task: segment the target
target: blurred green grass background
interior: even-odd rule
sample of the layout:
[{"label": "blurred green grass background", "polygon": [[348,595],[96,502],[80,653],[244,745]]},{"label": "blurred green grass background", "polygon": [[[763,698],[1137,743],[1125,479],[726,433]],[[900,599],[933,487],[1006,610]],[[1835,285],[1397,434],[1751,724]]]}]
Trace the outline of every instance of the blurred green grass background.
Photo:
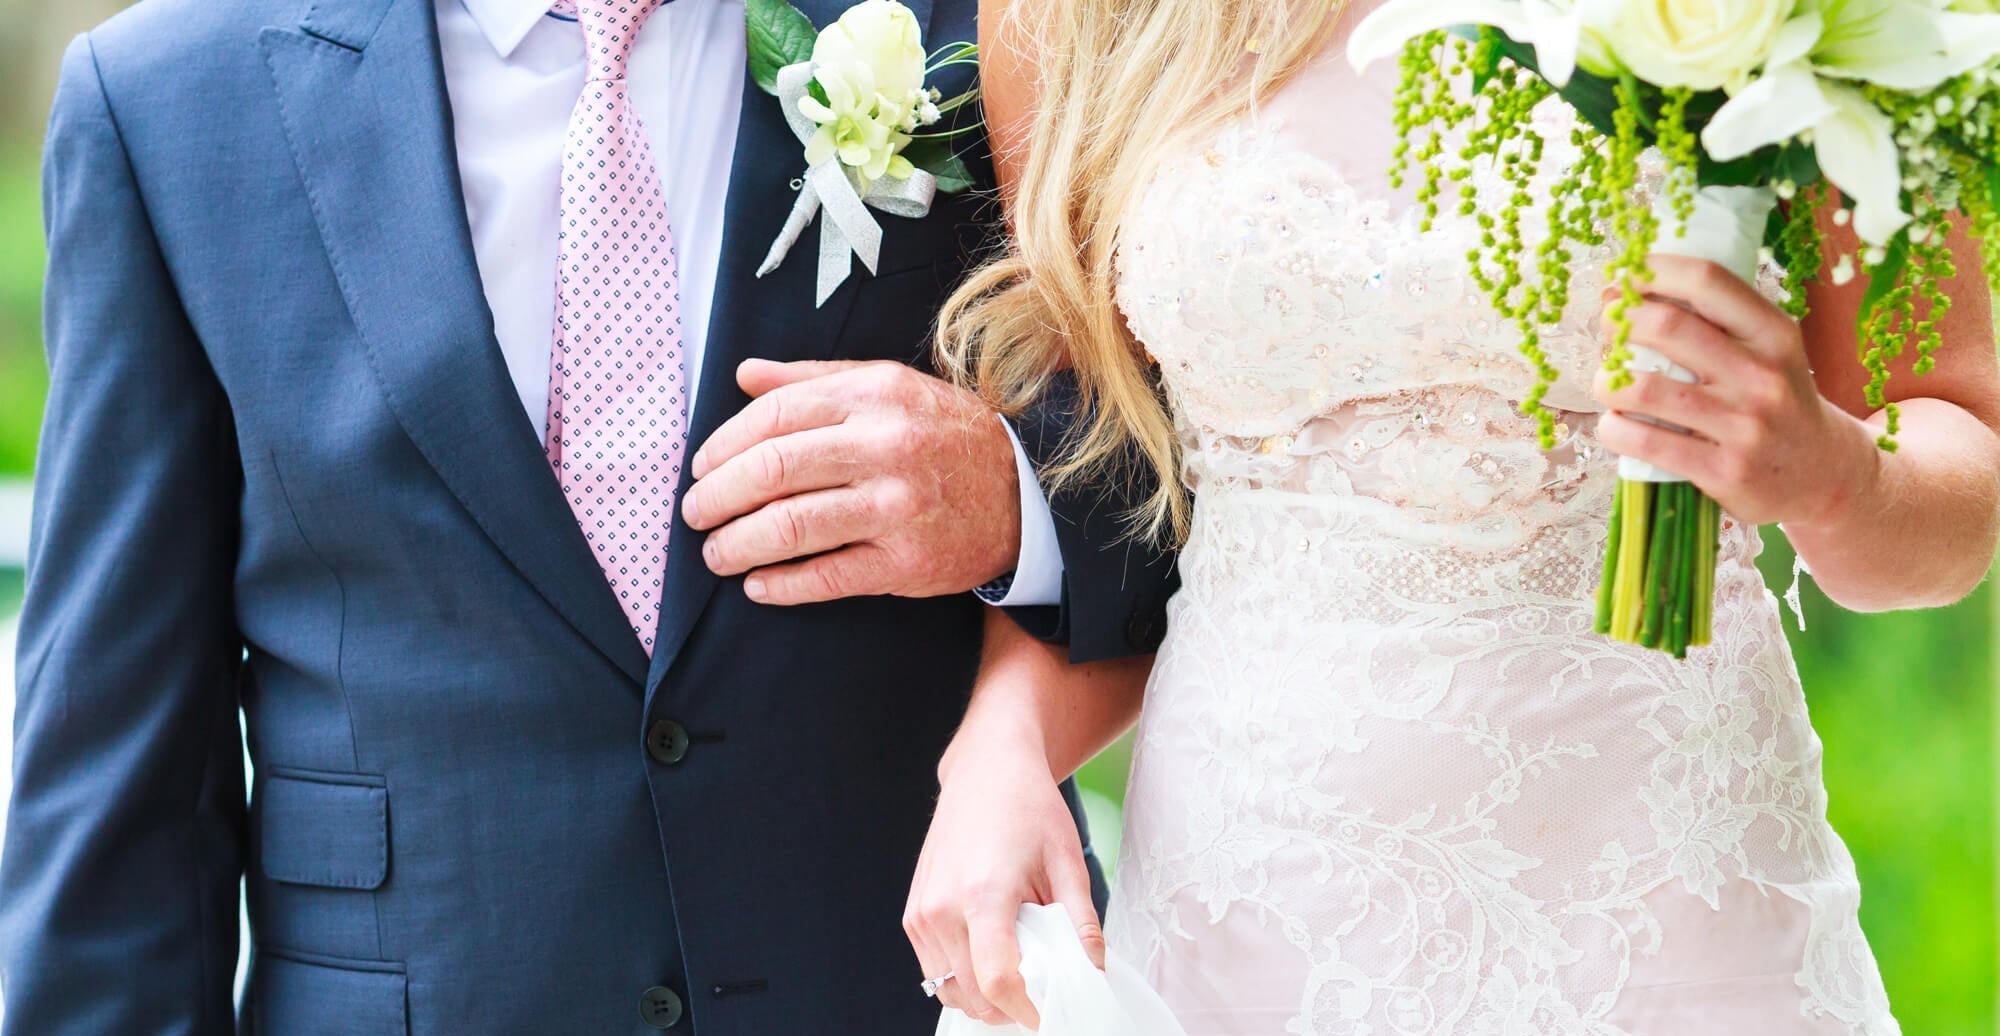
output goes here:
[{"label": "blurred green grass background", "polygon": [[[1993,597],[1990,588],[1951,610],[1878,616],[1845,615],[1807,584],[1808,631],[1791,633],[1816,724],[1826,747],[1825,770],[1833,822],[1856,856],[1864,891],[1862,915],[1905,1032],[1917,1036],[1993,1036],[2000,1028],[1995,989],[2000,989],[2000,912],[1996,912],[1996,740]],[[39,339],[39,297],[44,260],[40,231],[37,156],[46,84],[26,92],[43,100],[20,102],[21,114],[0,119],[0,477],[29,475],[47,380]],[[1123,790],[1130,747],[1122,743],[1085,768],[1083,782],[1113,806]],[[84,23],[80,12],[0,1],[0,9],[36,10],[74,22],[36,41],[34,67],[47,71],[67,32]],[[1791,554],[1776,535],[1763,561],[1770,584],[1781,588],[1789,582]],[[0,572],[0,607],[10,613],[18,600],[19,572]],[[0,49],[20,52],[25,39],[17,36]]]}]

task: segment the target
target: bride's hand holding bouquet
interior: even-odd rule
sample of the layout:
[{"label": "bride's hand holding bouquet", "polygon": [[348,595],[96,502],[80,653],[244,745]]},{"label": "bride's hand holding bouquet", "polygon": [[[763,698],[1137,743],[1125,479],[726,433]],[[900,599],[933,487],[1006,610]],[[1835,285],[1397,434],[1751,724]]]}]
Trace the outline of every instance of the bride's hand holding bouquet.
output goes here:
[{"label": "bride's hand holding bouquet", "polygon": [[[1599,379],[1605,445],[1623,457],[1599,601],[1598,631],[1680,655],[1708,641],[1722,507],[1744,522],[1784,521],[1795,537],[1836,526],[1841,506],[1872,498],[1884,461],[1855,447],[1864,437],[1893,452],[1908,394],[1889,389],[1892,370],[1923,374],[1937,366],[1955,295],[1983,297],[1961,267],[2000,279],[2000,120],[2000,17],[1936,0],[1717,0],[1391,0],[1356,28],[1348,53],[1358,66],[1400,53],[1395,176],[1415,178],[1418,200],[1432,218],[1448,209],[1479,221],[1484,241],[1467,257],[1476,281],[1517,329],[1542,385],[1522,403],[1551,445],[1556,418],[1541,401],[1556,372],[1539,349],[1539,336],[1568,306],[1574,247],[1610,239],[1607,376]],[[1554,95],[1576,111],[1575,157],[1548,198],[1532,192],[1549,143],[1531,113]],[[1782,301],[1768,302],[1746,286],[1770,265],[1782,270]],[[1813,355],[1812,342],[1859,341],[1860,359]],[[1656,160],[1665,171],[1654,198],[1642,191],[1641,168]],[[1785,317],[1854,328],[1801,336]],[[1480,191],[1473,168],[1497,169],[1503,191]],[[1663,252],[1707,261],[1670,269]],[[1986,244],[1982,255],[1965,242],[1968,227]],[[1947,377],[1934,395],[1965,388]]]}]

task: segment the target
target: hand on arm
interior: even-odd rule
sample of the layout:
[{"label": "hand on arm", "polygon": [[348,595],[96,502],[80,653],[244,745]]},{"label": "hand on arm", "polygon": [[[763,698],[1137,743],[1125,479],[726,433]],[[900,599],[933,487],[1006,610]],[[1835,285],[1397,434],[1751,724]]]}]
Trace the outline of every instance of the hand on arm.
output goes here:
[{"label": "hand on arm", "polygon": [[745,593],[762,604],[793,605],[863,595],[935,596],[970,591],[1013,570],[1021,541],[1021,509],[1014,446],[1002,422],[970,394],[897,362],[806,362],[782,364],[752,359],[739,368],[739,383],[754,400],[703,444],[691,462],[696,483],[683,502],[683,516],[693,528],[708,532],[703,558],[712,570],[724,576],[746,574]]},{"label": "hand on arm", "polygon": [[[1888,391],[1902,413],[1897,452],[1882,452],[1875,443],[1887,420],[1862,398],[1867,375],[1857,358],[1855,322],[1866,282],[1835,286],[1826,276],[1811,289],[1811,317],[1799,323],[1718,266],[1684,258],[1654,257],[1653,299],[1633,310],[1634,338],[1699,375],[1701,384],[1687,386],[1656,374],[1641,374],[1617,392],[1601,374],[1597,394],[1609,409],[1598,429],[1606,448],[1684,474],[1740,522],[1779,523],[1829,597],[1859,611],[1949,604],[1972,591],[1989,567],[2000,532],[2000,371],[1996,366],[1990,301],[1976,246],[1960,235],[1954,244],[1961,275],[1944,287],[1955,304],[1941,325],[1944,338],[1933,372],[1917,377],[1908,354],[1895,364]],[[1852,231],[1827,222],[1825,229],[1832,249],[1858,251]],[[1694,430],[1681,435],[1632,419],[1643,414]]]},{"label": "hand on arm", "polygon": [[939,993],[944,1002],[992,1024],[1010,1020],[1033,1026],[1039,1023],[1021,980],[1014,922],[1021,903],[1059,903],[1069,912],[1089,953],[1102,965],[1103,941],[1077,830],[1057,785],[1135,721],[1151,664],[1150,657],[1070,666],[1064,649],[1031,638],[996,610],[988,610],[982,669],[964,723],[940,764],[940,802],[917,871],[903,923],[927,977],[957,972]]}]

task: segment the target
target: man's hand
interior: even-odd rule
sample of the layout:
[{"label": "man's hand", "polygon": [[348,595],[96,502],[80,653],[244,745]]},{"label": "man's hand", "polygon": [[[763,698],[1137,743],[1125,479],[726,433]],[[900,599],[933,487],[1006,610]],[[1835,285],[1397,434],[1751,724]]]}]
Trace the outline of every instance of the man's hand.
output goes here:
[{"label": "man's hand", "polygon": [[720,576],[749,573],[744,592],[759,604],[794,605],[864,595],[935,596],[968,591],[1008,573],[1018,558],[1021,526],[1019,484],[1013,445],[1001,421],[969,393],[896,362],[774,362],[750,359],[738,368],[738,383],[754,400],[703,444],[692,460],[693,486],[682,503],[683,517],[695,529],[709,531],[703,559]]}]

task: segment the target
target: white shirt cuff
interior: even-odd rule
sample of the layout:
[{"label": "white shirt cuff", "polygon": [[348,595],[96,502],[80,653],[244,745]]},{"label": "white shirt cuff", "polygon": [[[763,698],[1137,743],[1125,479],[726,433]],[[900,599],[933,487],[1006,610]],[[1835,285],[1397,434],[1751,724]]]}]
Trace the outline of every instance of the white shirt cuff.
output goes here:
[{"label": "white shirt cuff", "polygon": [[1015,451],[1020,494],[1020,549],[1014,573],[979,589],[979,596],[988,603],[1001,607],[1055,606],[1061,601],[1064,566],[1055,530],[1054,519],[1035,470],[1010,422],[1000,417]]}]

